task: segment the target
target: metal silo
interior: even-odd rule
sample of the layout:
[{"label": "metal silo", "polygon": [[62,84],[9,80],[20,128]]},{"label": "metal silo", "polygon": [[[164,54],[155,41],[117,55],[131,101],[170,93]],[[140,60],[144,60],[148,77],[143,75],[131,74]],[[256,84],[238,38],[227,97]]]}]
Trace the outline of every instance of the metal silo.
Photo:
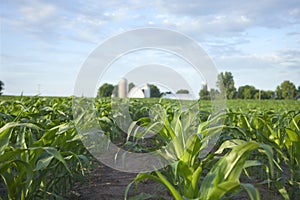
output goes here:
[{"label": "metal silo", "polygon": [[127,96],[127,80],[124,78],[123,78],[119,81],[118,86],[118,97],[121,98],[126,98]]}]

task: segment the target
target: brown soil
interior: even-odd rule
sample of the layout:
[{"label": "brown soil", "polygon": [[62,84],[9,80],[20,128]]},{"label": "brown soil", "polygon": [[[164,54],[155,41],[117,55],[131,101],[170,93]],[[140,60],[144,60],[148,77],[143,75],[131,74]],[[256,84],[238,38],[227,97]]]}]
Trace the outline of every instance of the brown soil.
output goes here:
[{"label": "brown soil", "polygon": [[[135,178],[137,174],[121,172],[108,167],[98,163],[93,168],[83,181],[76,183],[71,193],[71,198],[69,199],[76,200],[74,199],[81,200],[119,200],[124,199],[124,195],[127,185],[131,183]],[[137,189],[134,184],[132,185],[128,195],[128,199],[133,196],[138,195],[143,193],[156,194],[160,195],[166,199],[172,199],[166,190],[161,185],[150,180],[147,180],[139,183]],[[149,198],[152,199],[159,199],[157,198]]]}]

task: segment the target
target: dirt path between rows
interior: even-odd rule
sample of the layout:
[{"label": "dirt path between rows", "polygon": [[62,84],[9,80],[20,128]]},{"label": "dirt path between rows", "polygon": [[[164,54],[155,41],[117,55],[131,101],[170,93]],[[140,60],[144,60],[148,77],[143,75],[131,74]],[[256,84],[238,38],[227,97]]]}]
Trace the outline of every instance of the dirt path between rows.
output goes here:
[{"label": "dirt path between rows", "polygon": [[[93,168],[89,174],[87,174],[82,182],[76,183],[73,189],[73,194],[71,199],[84,200],[119,200],[124,199],[124,195],[127,185],[133,181],[137,174],[121,172],[113,169],[101,164],[96,164]],[[161,185],[150,180],[146,180],[138,184],[138,189],[133,185],[129,192],[129,197],[143,193],[158,194],[162,196],[166,199],[172,199],[166,190]],[[156,198],[150,198],[153,199],[158,199]]]}]

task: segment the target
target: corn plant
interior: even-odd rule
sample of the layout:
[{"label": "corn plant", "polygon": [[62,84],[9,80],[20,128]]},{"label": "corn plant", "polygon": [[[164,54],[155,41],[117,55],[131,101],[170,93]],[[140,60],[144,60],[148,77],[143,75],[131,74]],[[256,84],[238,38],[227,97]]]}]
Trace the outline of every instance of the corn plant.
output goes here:
[{"label": "corn plant", "polygon": [[[256,109],[245,112],[240,109],[237,111],[232,111],[228,112],[228,121],[226,122],[228,126],[233,125],[235,126],[230,137],[233,138],[237,137],[246,140],[254,140],[261,143],[268,144],[274,151],[274,158],[273,158],[276,168],[276,178],[272,180],[267,177],[269,183],[272,183],[278,190],[284,199],[289,199],[289,196],[294,197],[294,193],[295,189],[290,189],[289,195],[284,185],[290,184],[290,188],[298,187],[298,182],[294,180],[294,177],[299,177],[298,158],[297,152],[298,138],[297,127],[299,123],[298,119],[299,111],[295,110],[286,110],[282,113],[279,113],[274,110],[262,111],[260,109]],[[256,171],[252,174],[260,174],[260,178],[263,182],[265,173],[262,167],[260,171]],[[290,178],[285,175],[287,166],[289,168],[290,174]],[[263,160],[263,158],[258,155],[254,155],[254,159],[259,160]],[[251,169],[252,173],[253,169]]]},{"label": "corn plant", "polygon": [[[255,149],[267,155],[271,171],[273,171],[273,161],[272,163],[273,154],[272,149],[267,145],[254,142],[246,142],[242,140],[235,140],[224,142],[216,153],[211,152],[205,157],[200,159],[199,156],[206,148],[210,141],[214,139],[214,135],[226,128],[222,124],[223,118],[226,116],[222,113],[214,117],[208,118],[208,120],[199,124],[197,129],[194,128],[197,121],[197,114],[190,111],[175,113],[171,122],[163,111],[160,115],[160,119],[164,125],[159,134],[163,136],[170,141],[172,141],[172,145],[169,146],[164,153],[174,161],[171,165],[166,168],[163,172],[157,171],[151,174],[147,173],[139,174],[132,184],[137,183],[145,179],[151,179],[164,185],[170,192],[175,199],[216,199],[220,198],[229,192],[239,187],[244,188],[252,199],[259,199],[259,195],[256,189],[250,184],[243,184],[239,182],[239,178],[243,169],[247,167],[260,165],[260,162],[252,162],[247,160],[249,156]],[[217,155],[227,148],[231,148],[231,151],[218,161]],[[215,164],[209,172],[205,172],[208,166],[212,167],[212,163]],[[127,188],[127,193],[131,184]]]},{"label": "corn plant", "polygon": [[0,129],[0,176],[6,186],[7,194],[7,199],[42,199],[49,198],[62,199],[70,188],[74,180],[78,174],[83,174],[85,169],[89,164],[89,160],[72,123],[69,111],[69,101],[65,99],[27,98],[21,97],[21,101],[1,102],[0,113],[2,126]]}]

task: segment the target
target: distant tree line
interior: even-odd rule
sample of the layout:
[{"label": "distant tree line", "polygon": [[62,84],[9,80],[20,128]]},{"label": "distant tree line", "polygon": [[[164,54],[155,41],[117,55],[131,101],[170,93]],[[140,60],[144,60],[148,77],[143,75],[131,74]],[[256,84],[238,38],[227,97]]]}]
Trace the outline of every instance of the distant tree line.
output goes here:
[{"label": "distant tree line", "polygon": [[[208,100],[213,99],[218,95],[222,95],[228,99],[300,99],[300,86],[296,88],[295,84],[288,80],[283,81],[280,85],[278,85],[275,91],[267,90],[262,90],[258,89],[251,85],[247,85],[241,86],[236,89],[234,80],[233,76],[231,72],[221,72],[218,76],[218,80],[216,84],[218,89],[211,88],[213,89],[208,90],[207,85],[203,85],[199,93],[200,99],[204,100]],[[118,96],[118,85],[113,85],[108,83],[104,83],[100,88],[99,86],[97,97],[105,97]],[[151,97],[160,97],[167,94],[169,94],[172,92],[160,92],[160,89],[156,85],[150,84],[150,89]],[[189,94],[189,91],[186,89],[179,89],[175,94]],[[0,79],[0,95],[4,94],[3,93],[4,87],[4,83]],[[128,86],[128,92],[136,85],[131,82]]]},{"label": "distant tree line", "polygon": [[2,95],[2,91],[4,90],[4,84],[0,79],[0,95]]},{"label": "distant tree line", "polygon": [[[300,86],[296,88],[295,84],[290,81],[286,80],[279,85],[277,87],[275,91],[269,90],[262,90],[258,89],[251,85],[247,85],[241,86],[237,88],[235,86],[234,78],[231,72],[221,72],[218,76],[217,82],[216,84],[217,88],[208,89],[207,85],[203,85],[199,93],[200,99],[205,100],[215,99],[219,94],[228,99],[296,99],[300,98]],[[118,96],[118,85],[114,85],[105,83],[98,89],[98,97],[111,97],[112,95],[116,97]],[[171,94],[171,92],[161,92],[159,88],[156,85],[150,84],[150,89],[151,97],[161,97],[168,94]],[[175,94],[189,94],[189,91],[186,89],[179,89]],[[128,93],[136,85],[132,82],[128,84]],[[0,81],[0,93],[4,84]]]},{"label": "distant tree line", "polygon": [[234,80],[233,76],[231,72],[221,72],[218,76],[217,89],[208,90],[207,86],[203,85],[199,93],[200,99],[207,100],[212,98],[214,99],[216,95],[221,95],[229,99],[296,99],[300,98],[300,86],[296,87],[292,82],[287,80],[283,81],[280,85],[278,85],[275,91],[267,90],[262,90],[258,89],[251,85],[247,85],[241,86],[236,89]]}]

